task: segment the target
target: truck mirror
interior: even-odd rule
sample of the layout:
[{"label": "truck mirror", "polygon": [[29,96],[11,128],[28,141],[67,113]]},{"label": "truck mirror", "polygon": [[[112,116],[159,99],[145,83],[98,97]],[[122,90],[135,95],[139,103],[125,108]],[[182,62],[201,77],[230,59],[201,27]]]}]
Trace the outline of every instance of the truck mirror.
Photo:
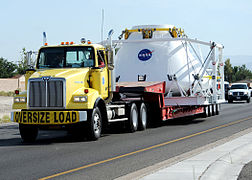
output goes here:
[{"label": "truck mirror", "polygon": [[113,70],[114,69],[114,65],[109,64],[108,67],[109,70]]}]

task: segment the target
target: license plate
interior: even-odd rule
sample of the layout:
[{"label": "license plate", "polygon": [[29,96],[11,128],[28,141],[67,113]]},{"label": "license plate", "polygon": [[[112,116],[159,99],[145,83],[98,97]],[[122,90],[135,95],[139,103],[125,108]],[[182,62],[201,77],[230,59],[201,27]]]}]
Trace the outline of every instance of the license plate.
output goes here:
[{"label": "license plate", "polygon": [[238,100],[242,98],[240,97],[236,97]]},{"label": "license plate", "polygon": [[25,124],[38,124],[42,125],[53,124],[70,124],[74,123],[79,122],[79,115],[78,111],[21,111],[17,112],[14,112],[13,117],[13,121],[18,123]]}]

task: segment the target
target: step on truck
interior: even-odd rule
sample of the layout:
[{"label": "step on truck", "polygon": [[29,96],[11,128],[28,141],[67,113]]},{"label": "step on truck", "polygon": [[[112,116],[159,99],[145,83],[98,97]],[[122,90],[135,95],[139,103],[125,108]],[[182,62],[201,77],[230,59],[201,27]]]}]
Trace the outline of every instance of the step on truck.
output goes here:
[{"label": "step on truck", "polygon": [[[82,38],[80,45],[72,42],[63,42],[58,45],[49,45],[45,43],[39,50],[35,69],[26,70],[25,80],[26,90],[21,92],[17,90],[14,99],[11,120],[18,123],[21,137],[24,142],[32,142],[36,140],[39,129],[65,129],[81,138],[87,138],[91,140],[97,140],[105,129],[112,123],[119,122],[130,132],[134,132],[138,130],[145,130],[148,124],[154,124],[171,119],[197,115],[206,117],[219,114],[220,104],[225,101],[224,86],[224,71],[222,57],[222,45],[211,42],[205,42],[188,38],[182,29],[169,25],[145,26],[136,26],[131,29],[125,29],[119,37],[119,40],[112,40],[113,31],[109,32],[108,39],[98,44],[94,44]],[[208,47],[202,54],[200,46]]]}]

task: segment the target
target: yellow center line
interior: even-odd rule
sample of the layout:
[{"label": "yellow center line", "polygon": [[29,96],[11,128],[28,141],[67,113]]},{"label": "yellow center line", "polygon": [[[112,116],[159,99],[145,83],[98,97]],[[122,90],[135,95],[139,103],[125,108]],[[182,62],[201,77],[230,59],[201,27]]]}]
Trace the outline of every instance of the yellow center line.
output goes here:
[{"label": "yellow center line", "polygon": [[49,176],[39,179],[41,180],[45,180],[50,179],[56,177],[74,172],[98,165],[118,159],[136,154],[142,152],[156,148],[160,147],[176,142],[190,138],[196,136],[222,128],[236,124],[238,124],[238,123],[252,119],[252,117],[247,117],[249,118],[242,119],[235,121],[219,126],[206,130],[193,134],[176,139],[159,144],[155,145],[142,149],[128,153],[118,156],[101,161],[86,165],[76,168],[65,171]]}]

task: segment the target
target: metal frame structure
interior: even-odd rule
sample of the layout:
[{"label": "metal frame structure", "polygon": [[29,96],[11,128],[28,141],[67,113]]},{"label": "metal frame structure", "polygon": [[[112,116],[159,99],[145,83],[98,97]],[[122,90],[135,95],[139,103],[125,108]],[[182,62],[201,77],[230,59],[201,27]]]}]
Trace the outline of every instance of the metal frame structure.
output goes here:
[{"label": "metal frame structure", "polygon": [[[189,55],[188,57],[189,48],[191,48],[195,56],[203,63],[201,68],[197,75],[195,75],[194,79],[192,84],[191,79],[190,80],[190,89],[189,87],[190,94],[185,98],[185,91],[182,90],[176,77],[172,77],[172,84],[176,84],[180,92],[182,99],[178,100],[177,96],[175,102],[173,102],[174,98],[169,96],[168,92],[168,97],[165,98],[166,99],[168,98],[170,103],[176,105],[192,105],[192,103],[195,105],[200,105],[217,104],[225,102],[224,85],[224,66],[222,58],[222,54],[224,46],[213,42],[206,42],[195,39],[187,38],[181,37],[183,38],[177,38],[165,38],[153,39],[131,40],[113,40],[112,43],[115,48],[118,44],[127,43],[154,42],[181,41],[183,44],[186,51],[187,57],[188,67],[189,69]],[[204,78],[204,75],[209,67],[210,63],[212,63],[212,73],[209,79],[212,79],[212,93],[209,89],[209,92],[197,91],[196,90],[201,84],[202,78]],[[200,54],[197,53],[192,44],[192,43],[196,43],[194,44],[209,46],[210,50],[208,55],[204,62],[202,58],[202,53],[200,47],[199,50]],[[220,79],[220,90],[217,89],[217,79]],[[216,48],[218,51],[218,58],[216,58]],[[189,99],[195,99],[191,103]],[[219,73],[217,68],[219,67]],[[171,91],[170,88],[169,92]],[[190,78],[190,74],[189,77]]]}]

